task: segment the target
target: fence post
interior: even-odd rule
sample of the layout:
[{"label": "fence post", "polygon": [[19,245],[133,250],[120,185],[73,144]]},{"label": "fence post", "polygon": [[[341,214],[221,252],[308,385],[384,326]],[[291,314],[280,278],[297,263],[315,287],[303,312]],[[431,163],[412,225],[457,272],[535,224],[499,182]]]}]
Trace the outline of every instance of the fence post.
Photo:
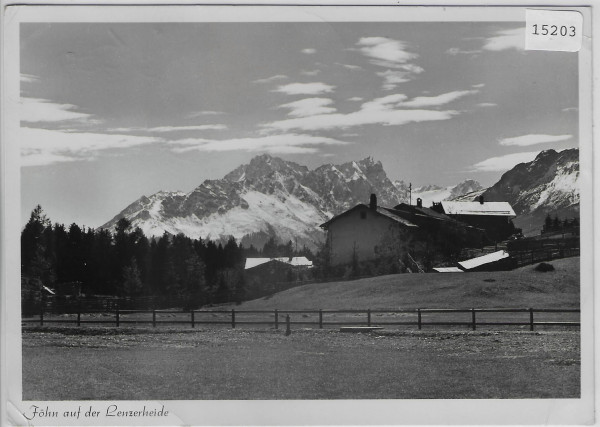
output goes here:
[{"label": "fence post", "polygon": [[534,321],[533,308],[529,308],[530,326],[530,331],[534,331]]},{"label": "fence post", "polygon": [[191,327],[194,328],[195,328],[195,313],[193,309],[191,311]]},{"label": "fence post", "polygon": [[77,318],[77,326],[80,327],[81,325],[81,307],[79,303],[78,307]]},{"label": "fence post", "polygon": [[421,309],[419,308],[417,309],[418,319],[418,329],[421,330],[422,326],[422,320]]},{"label": "fence post", "polygon": [[232,328],[235,328],[235,309],[232,309],[231,312],[231,318]]},{"label": "fence post", "polygon": [[156,327],[156,311],[154,308],[152,311],[152,326],[155,327]]},{"label": "fence post", "polygon": [[274,311],[274,315],[275,329],[278,329],[279,326],[278,311],[276,308]]},{"label": "fence post", "polygon": [[120,323],[120,317],[119,308],[117,304],[116,307],[116,326],[119,327]]},{"label": "fence post", "polygon": [[40,326],[43,326],[44,322],[43,313],[44,315],[44,308],[42,303],[40,306]]},{"label": "fence post", "polygon": [[319,309],[319,328],[322,329],[323,327],[323,316],[322,309]]},{"label": "fence post", "polygon": [[369,308],[367,311],[367,326],[371,327],[371,311]]},{"label": "fence post", "polygon": [[290,322],[290,318],[289,314],[287,315],[286,316],[286,331],[285,335],[288,336],[291,334]]},{"label": "fence post", "polygon": [[472,330],[475,331],[476,329],[476,313],[474,308],[471,309],[472,317]]}]

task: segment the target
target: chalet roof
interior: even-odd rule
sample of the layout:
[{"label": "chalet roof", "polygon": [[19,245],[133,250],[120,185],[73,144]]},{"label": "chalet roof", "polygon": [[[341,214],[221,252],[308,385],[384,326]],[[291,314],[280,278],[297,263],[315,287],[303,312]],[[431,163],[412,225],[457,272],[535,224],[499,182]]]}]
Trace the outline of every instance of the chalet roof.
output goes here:
[{"label": "chalet roof", "polygon": [[440,273],[460,273],[464,272],[464,271],[457,267],[434,267],[433,270]]},{"label": "chalet roof", "polygon": [[312,266],[313,262],[307,259],[307,258],[303,256],[301,257],[293,257],[287,262],[291,265],[296,266]]},{"label": "chalet roof", "polygon": [[495,252],[478,257],[463,261],[458,262],[459,266],[466,270],[469,270],[478,267],[482,265],[487,264],[498,261],[505,258],[509,258],[509,252],[502,250]]},{"label": "chalet roof", "polygon": [[476,202],[441,201],[444,212],[448,215],[481,215],[492,216],[515,217],[516,215],[511,205],[507,202],[486,202],[484,203]]},{"label": "chalet roof", "polygon": [[344,216],[356,210],[361,209],[365,209],[371,212],[375,213],[379,215],[387,218],[404,226],[409,227],[413,227],[417,228],[419,227],[406,219],[402,217],[392,209],[377,206],[376,209],[372,209],[368,206],[363,204],[359,204],[344,212],[333,217],[328,221],[319,226],[326,229],[331,223]]},{"label": "chalet roof", "polygon": [[407,212],[416,216],[419,217],[447,221],[453,221],[455,220],[442,213],[437,212],[431,208],[421,207],[413,205],[409,205],[405,203],[402,203],[394,207],[394,211]]},{"label": "chalet roof", "polygon": [[265,258],[246,258],[245,269],[247,270],[269,262],[278,262],[291,265],[292,266],[303,266],[310,267],[314,263],[303,256],[301,257],[287,257]]}]

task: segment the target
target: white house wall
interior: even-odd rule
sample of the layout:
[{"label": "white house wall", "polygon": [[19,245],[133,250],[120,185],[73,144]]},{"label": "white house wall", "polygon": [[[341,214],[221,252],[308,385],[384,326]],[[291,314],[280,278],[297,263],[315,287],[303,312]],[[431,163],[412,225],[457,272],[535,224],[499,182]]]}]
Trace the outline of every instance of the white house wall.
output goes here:
[{"label": "white house wall", "polygon": [[[382,241],[387,240],[391,237],[390,233],[399,233],[400,225],[389,219],[378,214],[367,208],[362,209],[358,209],[339,218],[330,224],[328,228],[328,236],[330,251],[330,260],[332,265],[351,263],[355,252],[359,262],[377,258],[376,248],[381,245]],[[366,212],[366,218],[361,220],[361,212]]]}]

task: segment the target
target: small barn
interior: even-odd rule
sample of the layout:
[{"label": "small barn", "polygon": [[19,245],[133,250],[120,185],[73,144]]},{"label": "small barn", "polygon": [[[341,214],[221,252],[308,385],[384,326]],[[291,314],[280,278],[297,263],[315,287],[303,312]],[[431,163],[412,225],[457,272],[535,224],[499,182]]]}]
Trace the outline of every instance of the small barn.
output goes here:
[{"label": "small barn", "polygon": [[308,272],[313,266],[313,263],[305,257],[279,257],[275,258],[246,258],[244,275],[249,279],[259,280],[268,283],[284,282],[306,280]]},{"label": "small barn", "polygon": [[455,201],[444,201],[433,204],[432,209],[459,221],[477,228],[485,230],[489,242],[499,242],[507,239],[517,231],[513,225],[512,220],[516,215],[511,205],[507,202],[486,202],[483,196],[480,196],[478,201],[467,202]]}]

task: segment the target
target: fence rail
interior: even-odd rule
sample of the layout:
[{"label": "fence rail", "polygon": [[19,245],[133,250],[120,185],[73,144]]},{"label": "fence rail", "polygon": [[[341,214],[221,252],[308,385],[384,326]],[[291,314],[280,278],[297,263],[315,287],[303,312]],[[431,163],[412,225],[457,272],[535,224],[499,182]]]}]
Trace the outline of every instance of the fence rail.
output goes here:
[{"label": "fence rail", "polygon": [[41,310],[37,316],[22,319],[23,324],[73,324],[79,327],[88,324],[134,325],[189,325],[193,328],[199,325],[227,325],[233,328],[244,325],[265,325],[278,329],[281,324],[311,326],[321,328],[330,326],[411,326],[420,329],[430,326],[440,326],[465,327],[474,330],[481,326],[511,326],[528,327],[530,331],[534,331],[536,326],[580,327],[579,309],[533,308],[461,308],[457,309],[437,308],[424,308],[397,310],[376,309],[350,310],[321,309],[317,310],[234,310],[121,310],[117,307],[114,311],[91,311],[59,315]]},{"label": "fence rail", "polygon": [[535,263],[570,257],[579,256],[581,250],[577,247],[572,248],[552,247],[547,248],[530,250],[509,251],[510,257],[517,267],[534,264]]}]

